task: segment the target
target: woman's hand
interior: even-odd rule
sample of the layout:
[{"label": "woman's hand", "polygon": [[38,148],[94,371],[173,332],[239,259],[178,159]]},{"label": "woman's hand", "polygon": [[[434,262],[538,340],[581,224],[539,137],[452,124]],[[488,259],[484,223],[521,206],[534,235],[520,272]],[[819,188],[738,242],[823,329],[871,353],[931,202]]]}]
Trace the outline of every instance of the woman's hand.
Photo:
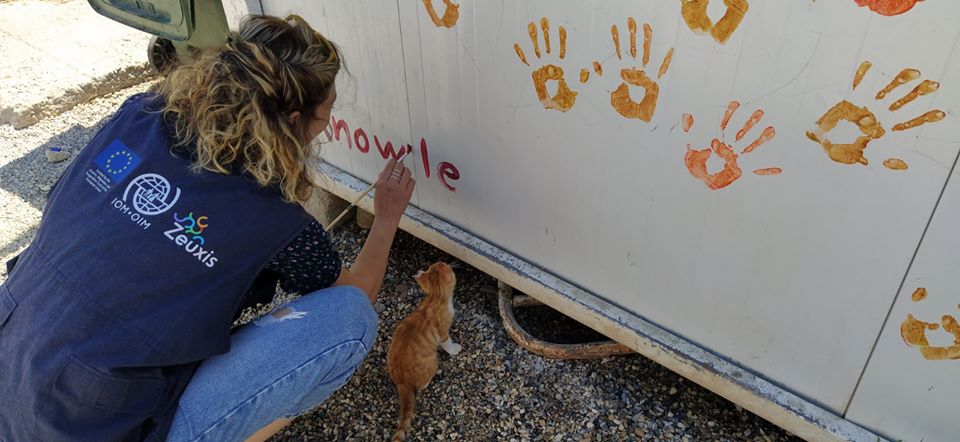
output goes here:
[{"label": "woman's hand", "polygon": [[377,219],[388,220],[393,226],[397,225],[412,196],[416,181],[411,176],[411,171],[404,165],[391,158],[379,176],[375,185],[374,202],[374,214]]},{"label": "woman's hand", "polygon": [[415,186],[410,170],[401,163],[397,164],[396,159],[391,159],[379,176],[375,185],[374,204],[375,220],[360,252],[350,269],[344,269],[334,285],[353,285],[362,289],[367,295],[371,303],[375,303],[383,281],[390,249],[402,215],[410,200]]}]

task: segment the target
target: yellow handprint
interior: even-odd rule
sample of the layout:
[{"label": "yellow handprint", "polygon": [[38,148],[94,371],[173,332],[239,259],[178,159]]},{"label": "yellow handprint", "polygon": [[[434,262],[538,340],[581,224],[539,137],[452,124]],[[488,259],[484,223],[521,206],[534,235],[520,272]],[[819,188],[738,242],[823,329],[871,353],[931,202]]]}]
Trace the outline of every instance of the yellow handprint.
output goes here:
[{"label": "yellow handprint", "polygon": [[[930,360],[960,359],[960,324],[955,317],[948,315],[942,316],[940,324],[926,322],[916,319],[912,314],[908,314],[906,319],[901,324],[901,337],[907,345],[918,349],[924,358]],[[954,339],[953,345],[947,346],[931,346],[926,336],[926,330],[938,330],[943,325],[943,330],[953,335]],[[912,301],[919,302],[926,298],[926,288],[919,288],[912,294]]]},{"label": "yellow handprint", "polygon": [[[546,109],[554,109],[565,113],[575,105],[577,93],[569,89],[564,77],[564,72],[562,68],[553,64],[546,64],[532,72],[534,86],[539,99]],[[528,32],[537,58],[541,59],[541,53],[539,45],[538,29],[535,23],[531,22],[528,26]],[[540,23],[543,32],[545,52],[551,54],[551,43],[549,29],[550,24],[548,18],[542,17]],[[566,28],[559,26],[559,59],[564,59],[566,52]],[[515,43],[514,48],[517,55],[523,63],[529,66],[526,56],[519,43]],[[558,85],[556,94],[551,97],[548,92],[545,84],[549,81],[556,81]]]},{"label": "yellow handprint", "polygon": [[[643,41],[642,68],[627,68],[621,69],[620,74],[623,81],[611,94],[611,105],[619,114],[627,118],[634,118],[650,123],[655,112],[659,94],[659,85],[647,75],[645,70],[650,58],[650,48],[652,37],[652,29],[649,24],[644,23],[643,28],[644,37]],[[637,57],[637,24],[633,17],[628,17],[627,24],[629,33],[630,55],[635,61]],[[674,50],[671,46],[660,65],[657,77],[658,80],[668,71],[672,60]],[[622,60],[621,44],[618,27],[614,24],[611,28],[611,33],[617,58]],[[644,95],[640,102],[634,101],[630,95],[630,85],[642,87],[645,91]],[[602,75],[602,67],[598,62],[594,62],[593,66],[598,75]]]},{"label": "yellow handprint", "polygon": [[443,27],[452,28],[457,23],[459,16],[459,5],[452,3],[451,0],[442,0],[446,8],[442,17],[439,16],[433,7],[432,0],[422,0],[426,10],[434,24],[438,27]]},{"label": "yellow handprint", "polygon": [[[869,164],[864,152],[869,142],[883,136],[885,131],[873,112],[866,107],[859,107],[846,100],[842,100],[826,111],[822,117],[816,121],[817,130],[807,132],[808,138],[820,144],[831,159],[842,164]],[[835,128],[841,120],[849,121],[856,125],[862,133],[853,143],[835,144],[825,136]],[[890,105],[888,110],[896,111],[920,96],[935,92],[941,86],[937,81],[924,80],[907,94]],[[876,93],[875,100],[881,100],[896,88],[919,78],[921,74],[919,70],[908,68],[902,70],[889,84]],[[920,116],[893,126],[892,131],[908,130],[926,123],[943,120],[947,114],[940,110],[932,110]],[[853,82],[853,91],[858,86],[873,64],[866,60],[859,67],[855,74]],[[896,170],[905,170],[908,166],[902,159],[890,158],[883,162],[886,167]]]},{"label": "yellow handprint", "polygon": [[688,27],[696,33],[709,33],[719,43],[725,43],[742,21],[748,10],[749,5],[746,0],[724,0],[727,9],[723,17],[714,24],[707,14],[707,8],[710,0],[681,0],[681,14]]}]

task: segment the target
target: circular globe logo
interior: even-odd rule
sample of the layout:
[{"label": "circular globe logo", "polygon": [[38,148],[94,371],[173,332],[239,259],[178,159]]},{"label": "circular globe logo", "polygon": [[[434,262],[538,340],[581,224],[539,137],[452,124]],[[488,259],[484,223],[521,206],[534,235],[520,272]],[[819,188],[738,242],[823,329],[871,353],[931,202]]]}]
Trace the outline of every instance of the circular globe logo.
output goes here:
[{"label": "circular globe logo", "polygon": [[125,190],[123,197],[123,201],[128,201],[128,196],[133,189],[132,202],[135,209],[141,214],[150,216],[160,214],[170,209],[176,202],[179,198],[181,189],[177,188],[172,200],[168,201],[171,194],[171,186],[165,178],[157,174],[149,173],[138,176],[132,180]]}]

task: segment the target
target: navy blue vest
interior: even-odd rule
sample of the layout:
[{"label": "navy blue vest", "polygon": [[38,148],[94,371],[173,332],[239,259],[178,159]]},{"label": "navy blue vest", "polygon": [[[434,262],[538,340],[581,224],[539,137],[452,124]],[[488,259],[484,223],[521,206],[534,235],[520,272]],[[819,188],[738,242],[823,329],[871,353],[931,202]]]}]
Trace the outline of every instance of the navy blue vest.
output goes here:
[{"label": "navy blue vest", "polygon": [[73,161],[49,197],[36,238],[22,255],[0,290],[0,441],[44,440],[164,440],[181,394],[200,360],[229,351],[231,319],[244,294],[266,262],[301,231],[310,218],[299,205],[285,203],[275,189],[263,188],[243,176],[190,172],[189,160],[172,155],[169,147],[173,141],[161,114],[152,110],[160,99],[146,94],[131,97]]}]

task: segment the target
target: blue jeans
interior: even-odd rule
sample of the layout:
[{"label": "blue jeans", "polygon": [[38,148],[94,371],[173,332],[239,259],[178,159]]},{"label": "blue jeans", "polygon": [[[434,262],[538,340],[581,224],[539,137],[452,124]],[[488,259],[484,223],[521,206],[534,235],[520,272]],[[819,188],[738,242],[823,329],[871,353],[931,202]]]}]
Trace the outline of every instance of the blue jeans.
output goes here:
[{"label": "blue jeans", "polygon": [[322,402],[348,380],[370,351],[376,337],[378,318],[364,292],[353,286],[338,286],[311,293],[282,306],[252,322],[241,327],[231,338],[231,351],[205,360],[200,366],[182,396],[168,437],[168,441],[242,441],[277,418],[292,418],[305,413]]}]

